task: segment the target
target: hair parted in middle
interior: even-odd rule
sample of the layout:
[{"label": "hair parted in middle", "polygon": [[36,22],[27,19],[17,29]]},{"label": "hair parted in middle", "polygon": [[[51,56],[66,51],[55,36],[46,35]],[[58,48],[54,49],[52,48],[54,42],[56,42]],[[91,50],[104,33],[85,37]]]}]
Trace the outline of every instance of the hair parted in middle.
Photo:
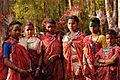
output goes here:
[{"label": "hair parted in middle", "polygon": [[79,18],[75,15],[70,15],[72,16],[68,16],[67,21],[70,19],[74,19],[77,23],[78,24],[79,22]]}]

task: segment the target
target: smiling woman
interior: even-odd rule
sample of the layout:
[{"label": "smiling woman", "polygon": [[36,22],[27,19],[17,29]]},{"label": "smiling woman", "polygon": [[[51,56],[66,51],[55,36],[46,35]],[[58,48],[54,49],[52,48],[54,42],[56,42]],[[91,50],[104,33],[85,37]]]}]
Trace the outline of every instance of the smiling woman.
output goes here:
[{"label": "smiling woman", "polygon": [[[17,80],[15,79],[19,80],[23,79],[21,80],[25,80],[27,79],[32,80],[31,74],[29,72],[31,71],[29,71],[31,63],[29,57],[28,53],[24,47],[19,44],[18,45],[20,35],[21,33],[21,23],[17,21],[13,21],[12,24],[11,22],[8,29],[7,40],[4,41],[2,49],[4,50],[2,50],[3,54],[4,64],[7,68],[12,69],[7,72],[9,72],[8,75],[6,73],[6,75],[3,76],[6,76],[7,75],[7,78],[7,79],[12,80]],[[22,58],[20,57],[21,55],[22,57]]]}]

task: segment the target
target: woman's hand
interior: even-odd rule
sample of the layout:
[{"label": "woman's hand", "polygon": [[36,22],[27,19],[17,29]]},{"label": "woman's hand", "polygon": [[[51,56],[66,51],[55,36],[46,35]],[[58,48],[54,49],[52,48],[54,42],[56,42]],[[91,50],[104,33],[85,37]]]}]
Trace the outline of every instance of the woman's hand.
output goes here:
[{"label": "woman's hand", "polygon": [[35,75],[33,76],[38,77],[40,76],[40,72],[39,71],[41,70],[37,69],[36,70]]},{"label": "woman's hand", "polygon": [[105,63],[105,60],[101,59],[99,59],[98,62],[101,63]]},{"label": "woman's hand", "polygon": [[60,58],[60,55],[59,55],[55,54],[57,55],[53,55],[48,59],[52,62],[58,58]]},{"label": "woman's hand", "polygon": [[22,78],[23,77],[27,77],[29,73],[29,70],[26,70],[20,69],[19,72]]}]

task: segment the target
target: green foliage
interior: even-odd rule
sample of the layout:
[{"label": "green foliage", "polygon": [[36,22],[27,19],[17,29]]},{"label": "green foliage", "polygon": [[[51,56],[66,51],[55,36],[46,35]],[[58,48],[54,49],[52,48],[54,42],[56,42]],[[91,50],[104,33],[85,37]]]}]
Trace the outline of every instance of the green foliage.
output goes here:
[{"label": "green foliage", "polygon": [[[24,24],[26,21],[27,20],[31,20],[36,24],[38,32],[40,28],[41,30],[41,24],[44,18],[50,17],[56,19],[54,20],[59,20],[63,15],[66,10],[68,10],[69,6],[68,5],[68,1],[66,0],[58,0],[60,1],[56,0],[16,0],[16,2],[13,2],[13,0],[10,0],[10,10],[16,13],[16,18],[23,22]],[[88,32],[89,16],[93,11],[95,5],[94,4],[90,5],[87,4],[86,0],[74,0],[73,3],[74,6],[79,6],[82,10],[80,18],[80,27],[81,31],[86,32]],[[97,1],[97,6],[96,6],[97,8],[96,9],[102,8],[100,9],[104,10],[104,0],[97,0],[96,3]],[[61,3],[58,3],[59,2]]]}]

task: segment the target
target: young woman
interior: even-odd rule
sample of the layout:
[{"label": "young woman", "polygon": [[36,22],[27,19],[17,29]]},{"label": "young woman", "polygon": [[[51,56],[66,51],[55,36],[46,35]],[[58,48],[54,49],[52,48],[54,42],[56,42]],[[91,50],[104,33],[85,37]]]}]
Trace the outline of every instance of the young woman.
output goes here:
[{"label": "young woman", "polygon": [[65,60],[65,78],[69,80],[74,80],[78,79],[79,80],[83,80],[82,72],[81,70],[83,65],[82,64],[82,56],[83,52],[82,54],[83,44],[83,40],[85,36],[83,33],[77,30],[78,26],[78,24],[79,20],[77,16],[71,15],[73,16],[69,16],[68,19],[67,24],[69,31],[69,32],[65,34],[62,41],[63,41],[63,53]]},{"label": "young woman", "polygon": [[37,69],[38,71],[36,71],[36,74],[38,74],[39,70],[40,71],[42,75],[41,76],[42,79],[40,80],[64,80],[63,77],[63,70],[61,58],[62,52],[62,45],[61,47],[62,43],[61,45],[60,35],[55,33],[56,24],[54,20],[52,19],[47,19],[45,25],[45,33],[41,35],[40,36],[40,40],[41,40],[43,44],[42,45],[42,51],[39,61],[39,65]]},{"label": "young woman", "polygon": [[28,50],[31,62],[31,66],[33,71],[33,75],[31,76],[36,77],[34,75],[35,71],[37,68],[40,54],[41,50],[41,43],[40,39],[35,36],[33,35],[35,35],[34,30],[34,26],[32,22],[29,22],[25,24],[24,29],[24,33],[25,37],[20,38],[19,41],[21,45],[22,45]]},{"label": "young woman", "polygon": [[99,19],[95,17],[91,17],[90,20],[89,27],[89,31],[90,29],[91,34],[85,37],[83,43],[84,41],[85,47],[84,45],[83,51],[84,55],[83,53],[83,60],[84,70],[84,74],[86,78],[86,79],[91,80],[95,80],[94,74],[95,70],[94,67],[95,55],[99,50],[100,48],[105,47],[105,36],[104,35],[100,35],[99,29],[100,25],[100,20]]},{"label": "young woman", "polygon": [[9,26],[8,31],[6,35],[7,35],[7,40],[4,41],[3,46],[3,51],[4,63],[9,69],[10,67],[10,71],[7,72],[9,72],[7,78],[9,80],[32,80],[31,73],[30,75],[30,70],[29,70],[31,67],[30,68],[31,62],[29,58],[29,56],[27,51],[23,46],[18,43],[19,42],[19,38],[21,31],[21,23],[17,21],[13,21]]},{"label": "young woman", "polygon": [[105,48],[101,48],[100,50],[96,55],[96,63],[95,65],[97,69],[96,68],[96,72],[95,76],[96,74],[96,79],[99,80],[119,80],[120,78],[120,48],[118,45],[117,47],[116,40],[116,32],[113,30],[109,29],[106,34],[106,42],[107,46]]}]

